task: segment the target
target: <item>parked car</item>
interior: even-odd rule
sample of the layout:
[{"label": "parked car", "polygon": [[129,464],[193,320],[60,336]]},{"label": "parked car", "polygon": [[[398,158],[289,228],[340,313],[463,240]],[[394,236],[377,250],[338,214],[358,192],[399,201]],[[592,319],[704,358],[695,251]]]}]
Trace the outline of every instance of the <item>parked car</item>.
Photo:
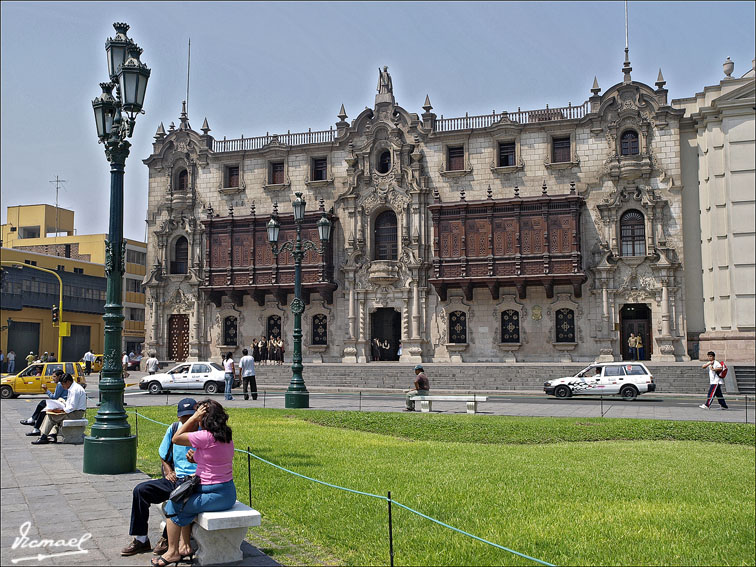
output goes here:
[{"label": "parked car", "polygon": [[127,365],[127,371],[139,371],[142,358],[142,355],[137,355],[133,357],[130,356]]},{"label": "parked car", "polygon": [[550,380],[544,383],[544,392],[549,395],[553,395],[559,398],[566,398],[576,395],[618,395],[627,400],[634,400],[639,394],[655,391],[656,387],[653,376],[644,364],[639,362],[618,362],[616,363],[599,363],[590,365],[573,376]]},{"label": "parked car", "polygon": [[[139,383],[140,389],[147,390],[152,394],[158,394],[164,391],[173,390],[204,390],[208,395],[225,391],[225,375],[223,367],[214,362],[200,361],[201,362],[181,363],[165,372],[146,376]],[[238,387],[242,381],[235,375],[233,387]]]},{"label": "parked car", "polygon": [[43,394],[47,392],[42,388],[42,384],[47,384],[49,390],[54,392],[55,386],[52,377],[55,371],[59,369],[71,374],[82,387],[86,388],[86,380],[82,364],[77,362],[49,362],[45,363],[34,363],[17,374],[3,377],[0,383],[0,396],[4,399],[15,398],[23,394]]}]

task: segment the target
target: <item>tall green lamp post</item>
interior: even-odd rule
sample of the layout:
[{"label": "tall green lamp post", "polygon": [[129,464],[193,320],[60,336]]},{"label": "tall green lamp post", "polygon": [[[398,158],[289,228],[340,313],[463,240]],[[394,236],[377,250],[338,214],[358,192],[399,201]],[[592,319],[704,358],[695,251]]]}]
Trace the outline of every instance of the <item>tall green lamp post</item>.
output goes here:
[{"label": "tall green lamp post", "polygon": [[285,408],[309,408],[309,393],[306,388],[302,375],[303,368],[301,346],[302,339],[301,316],[304,311],[304,303],[301,298],[301,264],[305,253],[309,250],[313,250],[321,255],[325,255],[325,247],[330,238],[332,225],[324,210],[317,224],[318,234],[321,241],[320,247],[310,240],[302,240],[301,233],[301,226],[304,219],[306,202],[301,192],[296,192],[293,204],[294,218],[296,229],[296,240],[283,243],[279,249],[278,242],[280,227],[275,211],[267,225],[268,237],[272,247],[273,254],[277,256],[285,250],[290,250],[295,262],[295,297],[291,304],[291,308],[294,318],[292,379],[285,395]]},{"label": "tall green lamp post", "polygon": [[126,138],[132,137],[136,116],[142,112],[147,83],[151,71],[139,58],[143,50],[125,35],[130,26],[124,23],[115,23],[116,36],[108,39],[105,44],[110,82],[101,83],[102,94],[92,101],[99,141],[105,145],[105,155],[111,166],[109,234],[106,243],[106,260],[107,292],[105,310],[104,364],[99,384],[102,401],[90,434],[84,441],[83,472],[93,474],[120,474],[132,472],[136,469],[137,438],[131,434],[123,404],[124,384],[121,365],[123,308],[122,303],[122,289],[125,243],[123,237],[123,181],[125,162],[131,145]]}]

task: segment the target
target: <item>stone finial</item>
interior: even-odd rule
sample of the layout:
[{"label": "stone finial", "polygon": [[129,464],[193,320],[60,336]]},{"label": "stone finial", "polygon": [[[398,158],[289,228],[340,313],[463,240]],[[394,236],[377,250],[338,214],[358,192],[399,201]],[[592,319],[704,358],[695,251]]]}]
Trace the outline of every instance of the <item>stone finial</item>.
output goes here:
[{"label": "stone finial", "polygon": [[277,217],[279,213],[278,208],[278,203],[276,200],[273,205],[273,216]]},{"label": "stone finial", "polygon": [[602,90],[599,86],[596,75],[595,77],[594,75],[594,80],[592,88],[590,89],[593,95],[593,96],[597,96],[601,91]]},{"label": "stone finial", "polygon": [[487,190],[487,199],[491,199],[493,198],[491,185],[489,183]]},{"label": "stone finial", "polygon": [[574,181],[573,181],[571,182],[570,183],[570,195],[575,195],[576,193],[576,185]]},{"label": "stone finial", "polygon": [[253,217],[257,216],[256,215],[256,206],[254,201],[253,201],[250,206],[250,215]]},{"label": "stone finial", "polygon": [[629,50],[626,46],[625,50],[625,59],[623,65],[622,71],[624,75],[623,83],[628,84],[631,82],[631,74],[632,68],[629,59]]},{"label": "stone finial", "polygon": [[547,195],[547,186],[545,181],[544,179],[542,186],[542,195],[545,196]]},{"label": "stone finial", "polygon": [[348,117],[345,111],[345,108],[343,103],[342,102],[341,107],[339,113],[336,118],[339,118],[340,122],[344,122],[347,117]]},{"label": "stone finial", "polygon": [[427,113],[431,111],[433,107],[432,106],[429,97],[429,95],[426,95],[426,98],[423,107],[422,107],[425,111]]},{"label": "stone finial", "polygon": [[229,207],[229,216],[233,216],[234,214],[234,209],[233,204],[230,204]]},{"label": "stone finial", "polygon": [[460,190],[460,199],[461,201],[465,201],[466,199],[466,192],[464,188]]},{"label": "stone finial", "polygon": [[516,184],[514,187],[514,196],[515,198],[519,198],[520,197],[519,192],[519,188]]},{"label": "stone finial", "polygon": [[162,122],[161,122],[158,128],[154,137],[156,141],[162,140],[166,135],[166,133]]},{"label": "stone finial", "polygon": [[212,218],[214,213],[214,211],[212,205],[208,205],[206,211],[207,209],[207,212],[208,218]]},{"label": "stone finial", "polygon": [[169,133],[174,132],[175,130],[175,126],[174,122],[170,122],[172,123],[169,126]]},{"label": "stone finial", "polygon": [[732,77],[731,76],[734,70],[734,62],[732,62],[729,56],[728,56],[723,64],[723,70],[725,75],[725,79],[731,79]]},{"label": "stone finial", "polygon": [[203,133],[206,137],[211,130],[208,124],[207,118],[205,116],[201,130]]},{"label": "stone finial", "polygon": [[661,68],[660,67],[657,79],[655,83],[658,89],[663,89],[666,83],[666,82],[663,77]]},{"label": "stone finial", "polygon": [[434,187],[433,190],[433,194],[434,202],[440,202],[440,195],[438,190],[437,187]]},{"label": "stone finial", "polygon": [[182,101],[182,111],[180,115],[180,121],[179,130],[186,130],[191,128],[188,121],[188,116],[186,106],[186,101]]}]

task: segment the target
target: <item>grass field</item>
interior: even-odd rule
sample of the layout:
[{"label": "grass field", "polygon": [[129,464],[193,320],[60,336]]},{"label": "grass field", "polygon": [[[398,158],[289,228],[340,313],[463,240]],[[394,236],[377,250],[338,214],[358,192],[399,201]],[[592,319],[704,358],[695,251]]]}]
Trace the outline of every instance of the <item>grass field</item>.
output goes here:
[{"label": "grass field", "polygon": [[[279,410],[230,410],[235,446],[298,473],[347,488],[383,496],[390,490],[395,501],[474,535],[547,562],[560,565],[752,565],[756,562],[754,528],[756,521],[755,426],[742,424],[615,419],[553,418]],[[347,492],[299,478],[252,458],[252,505],[263,514],[263,525],[250,531],[250,540],[283,564],[387,565],[389,560],[387,501]],[[530,561],[449,530],[394,505],[393,526],[395,565],[535,565]],[[157,448],[166,428],[139,418],[139,468],[150,474],[159,475]],[[247,456],[239,453],[234,462],[238,499],[248,504]],[[173,407],[138,408],[141,414],[168,424],[176,417]]]}]

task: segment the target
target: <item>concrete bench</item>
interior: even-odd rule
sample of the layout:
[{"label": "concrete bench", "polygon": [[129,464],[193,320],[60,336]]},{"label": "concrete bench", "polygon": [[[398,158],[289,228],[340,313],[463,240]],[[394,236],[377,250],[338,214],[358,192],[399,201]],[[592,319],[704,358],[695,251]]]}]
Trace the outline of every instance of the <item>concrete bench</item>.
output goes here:
[{"label": "concrete bench", "polygon": [[473,395],[426,395],[424,396],[416,396],[411,399],[416,402],[419,400],[421,411],[426,413],[432,411],[432,401],[462,401],[466,402],[468,415],[477,413],[477,407],[478,403],[487,401],[487,396]]},{"label": "concrete bench", "polygon": [[61,439],[61,443],[74,444],[82,444],[84,441],[84,433],[88,423],[88,419],[74,419],[70,420],[66,420],[61,423],[59,428]]},{"label": "concrete bench", "polygon": [[[198,514],[192,525],[192,535],[198,546],[194,561],[195,565],[212,565],[236,562],[243,560],[241,545],[244,540],[249,527],[259,526],[261,522],[261,516],[259,512],[237,501],[233,507],[227,510],[215,512],[203,512]],[[161,514],[165,517],[164,504],[159,507]],[[161,532],[165,525],[164,521],[161,525]]]}]

